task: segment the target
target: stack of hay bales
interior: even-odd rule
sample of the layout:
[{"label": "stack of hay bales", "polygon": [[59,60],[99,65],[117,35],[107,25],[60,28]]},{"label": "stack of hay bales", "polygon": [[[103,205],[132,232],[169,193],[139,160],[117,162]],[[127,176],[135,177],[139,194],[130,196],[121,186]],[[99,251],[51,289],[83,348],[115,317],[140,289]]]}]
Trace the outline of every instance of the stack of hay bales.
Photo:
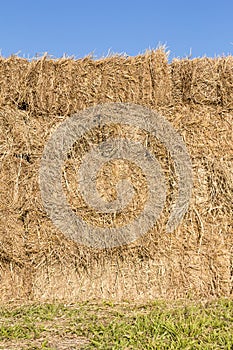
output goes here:
[{"label": "stack of hay bales", "polygon": [[[222,295],[231,295],[233,270],[232,261],[233,238],[232,217],[232,169],[233,69],[233,57],[174,60],[169,65],[165,51],[159,49],[136,57],[115,56],[95,61],[90,58],[78,60],[66,58],[55,60],[44,57],[30,61],[18,57],[0,58],[0,289],[0,300],[25,299],[41,300],[58,299],[79,300],[99,298],[120,300],[125,299],[175,298],[182,297],[204,298]],[[165,223],[170,210],[167,208],[152,230],[133,244],[112,249],[98,250],[79,245],[66,237],[56,228],[47,216],[42,204],[38,180],[40,161],[44,146],[52,132],[61,122],[79,110],[98,104],[111,102],[129,102],[149,107],[163,115],[182,136],[192,160],[194,189],[189,209],[179,227],[171,234],[165,232]],[[170,167],[169,155],[163,150],[160,157],[166,168]],[[170,180],[167,198],[175,188]]]}]

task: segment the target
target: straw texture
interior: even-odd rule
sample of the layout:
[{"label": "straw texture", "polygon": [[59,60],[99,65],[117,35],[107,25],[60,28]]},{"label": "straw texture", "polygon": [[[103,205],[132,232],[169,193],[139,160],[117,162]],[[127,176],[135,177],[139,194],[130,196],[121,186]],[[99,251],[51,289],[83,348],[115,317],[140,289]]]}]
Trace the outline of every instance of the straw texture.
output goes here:
[{"label": "straw texture", "polygon": [[[233,149],[232,135],[233,107],[233,57],[188,59],[176,60],[169,64],[163,48],[134,57],[115,56],[95,61],[89,57],[79,60],[64,58],[56,60],[44,57],[30,61],[16,57],[0,58],[0,281],[0,301],[8,301],[13,299],[50,300],[54,299],[79,300],[100,298],[120,300],[125,299],[176,298],[181,297],[204,298],[221,295],[226,296],[232,294],[233,278],[232,251],[233,247],[232,162]],[[163,115],[182,136],[192,160],[194,188],[190,206],[180,226],[170,234],[164,232],[171,204],[177,191],[174,168],[167,150],[143,131],[125,129],[121,131],[149,146],[157,156],[167,180],[167,199],[165,209],[153,229],[140,239],[127,246],[103,250],[92,249],[77,244],[60,233],[47,216],[42,204],[38,181],[40,161],[45,144],[55,128],[65,119],[78,111],[94,105],[109,102],[129,102],[149,107]],[[146,185],[140,170],[127,163],[119,162],[103,169],[99,176],[98,189],[107,199],[116,196],[114,189],[105,186],[107,176],[119,178],[128,171],[134,178],[135,186],[142,190],[134,211],[130,209],[125,217],[116,218],[116,224],[121,225],[123,220],[131,220],[143,204],[147,195]],[[73,165],[78,166],[80,154],[85,151],[85,143],[77,142],[66,162],[63,171],[63,184],[68,200],[75,210],[80,204],[80,199],[75,197],[75,176]],[[115,128],[107,127],[94,134],[88,134],[89,139],[103,139],[116,132]],[[104,225],[103,217],[94,215],[85,209],[82,214],[86,221],[95,220],[97,225]]]}]

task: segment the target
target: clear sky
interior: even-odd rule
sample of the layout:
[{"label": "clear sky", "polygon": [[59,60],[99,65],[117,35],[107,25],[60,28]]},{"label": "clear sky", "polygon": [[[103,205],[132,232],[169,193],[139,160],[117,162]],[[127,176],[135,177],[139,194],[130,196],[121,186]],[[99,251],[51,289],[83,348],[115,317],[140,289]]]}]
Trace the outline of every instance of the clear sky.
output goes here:
[{"label": "clear sky", "polygon": [[154,49],[160,44],[165,45],[170,52],[170,60],[174,57],[197,57],[205,55],[211,57],[222,55],[233,54],[233,0],[192,0],[153,0],[132,1],[122,0],[115,1],[99,0],[61,0],[17,0],[2,0],[0,8],[0,52],[2,56],[7,57],[13,53],[27,58],[31,58],[37,55],[41,55],[45,52],[54,57],[60,57],[64,54],[80,58],[91,53],[97,58],[105,56],[109,53],[125,53],[132,56],[142,53],[147,49]]}]

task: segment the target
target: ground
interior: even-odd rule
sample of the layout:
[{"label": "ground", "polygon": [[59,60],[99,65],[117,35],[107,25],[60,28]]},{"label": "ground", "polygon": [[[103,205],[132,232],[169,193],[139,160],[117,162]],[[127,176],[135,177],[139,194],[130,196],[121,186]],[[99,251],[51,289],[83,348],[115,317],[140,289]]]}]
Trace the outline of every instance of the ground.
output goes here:
[{"label": "ground", "polygon": [[64,350],[87,349],[121,349],[198,349],[203,350],[212,349],[233,349],[233,301],[228,299],[220,299],[209,302],[200,302],[180,301],[172,302],[158,301],[141,304],[137,304],[130,302],[115,303],[111,302],[90,302],[69,304],[61,303],[17,305],[1,305],[0,310],[0,350],[11,350]]}]

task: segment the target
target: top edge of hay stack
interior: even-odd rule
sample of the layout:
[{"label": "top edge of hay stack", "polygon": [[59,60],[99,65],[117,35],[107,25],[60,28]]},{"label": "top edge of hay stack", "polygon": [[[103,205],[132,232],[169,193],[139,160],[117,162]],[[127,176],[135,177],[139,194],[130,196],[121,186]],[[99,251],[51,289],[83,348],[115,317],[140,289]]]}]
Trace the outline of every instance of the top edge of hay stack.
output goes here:
[{"label": "top edge of hay stack", "polygon": [[7,106],[29,111],[33,115],[55,115],[66,116],[93,104],[108,102],[132,102],[155,107],[163,105],[191,103],[205,105],[220,106],[231,110],[233,106],[233,56],[214,58],[202,58],[175,60],[169,65],[167,54],[162,48],[156,51],[149,51],[142,55],[131,57],[118,56],[95,60],[88,57],[76,60],[68,58],[50,59],[45,56],[31,61],[15,56],[6,59],[0,57],[0,106]]},{"label": "top edge of hay stack", "polygon": [[[134,57],[115,56],[95,61],[88,57],[77,60],[65,58],[55,60],[44,57],[30,61],[18,57],[0,58],[0,154],[1,158],[0,177],[0,301],[20,299],[45,300],[57,299],[80,300],[97,298],[121,300],[125,299],[178,298],[182,297],[205,298],[221,295],[230,295],[233,289],[232,282],[233,269],[232,264],[232,156],[233,78],[233,57],[184,59],[168,63],[167,53],[162,48]],[[130,102],[149,107],[163,115],[181,135],[192,159],[194,188],[190,208],[180,226],[171,236],[164,233],[163,226],[168,210],[150,233],[132,245],[106,251],[94,251],[65,238],[53,225],[46,215],[41,200],[38,182],[38,171],[45,142],[56,126],[75,112],[97,104],[112,102]],[[159,156],[166,172],[173,170],[168,155],[161,150]],[[168,198],[174,188],[173,182],[169,180]]]}]

